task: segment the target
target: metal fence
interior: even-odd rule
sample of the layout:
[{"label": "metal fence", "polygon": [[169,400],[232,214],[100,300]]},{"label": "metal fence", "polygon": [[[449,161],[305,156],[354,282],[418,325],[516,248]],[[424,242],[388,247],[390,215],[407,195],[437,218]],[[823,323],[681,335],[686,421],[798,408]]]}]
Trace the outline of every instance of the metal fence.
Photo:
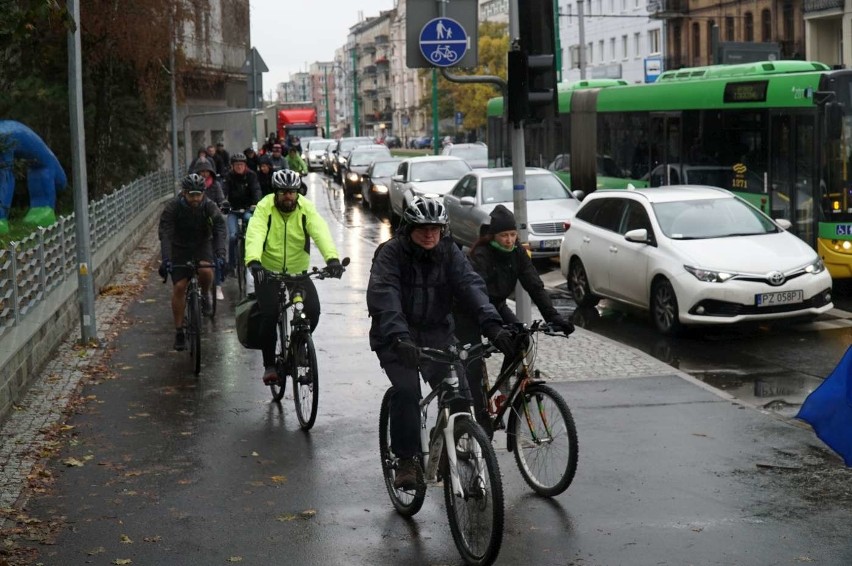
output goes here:
[{"label": "metal fence", "polygon": [[[31,310],[46,299],[53,290],[71,277],[76,277],[77,252],[76,247],[75,218],[73,214],[59,218],[51,227],[41,228],[23,240],[10,243],[6,249],[0,249],[0,338],[12,327],[20,324]],[[175,194],[175,182],[171,171],[161,171],[136,180],[97,201],[89,203],[88,210],[90,228],[91,254],[95,253],[120,233],[120,229],[153,202],[163,197]]]}]

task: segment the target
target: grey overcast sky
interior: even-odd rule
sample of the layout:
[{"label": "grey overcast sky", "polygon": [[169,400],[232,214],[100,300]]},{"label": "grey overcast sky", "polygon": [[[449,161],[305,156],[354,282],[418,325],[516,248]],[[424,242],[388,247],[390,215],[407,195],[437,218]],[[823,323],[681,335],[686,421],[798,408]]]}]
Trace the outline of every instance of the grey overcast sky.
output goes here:
[{"label": "grey overcast sky", "polygon": [[253,44],[271,71],[263,75],[264,92],[268,93],[277,83],[289,81],[289,74],[305,70],[306,66],[316,61],[328,61],[333,59],[335,49],[345,44],[350,27],[359,21],[359,11],[366,17],[377,16],[381,11],[393,8],[395,0],[250,0],[250,12],[251,34]]}]

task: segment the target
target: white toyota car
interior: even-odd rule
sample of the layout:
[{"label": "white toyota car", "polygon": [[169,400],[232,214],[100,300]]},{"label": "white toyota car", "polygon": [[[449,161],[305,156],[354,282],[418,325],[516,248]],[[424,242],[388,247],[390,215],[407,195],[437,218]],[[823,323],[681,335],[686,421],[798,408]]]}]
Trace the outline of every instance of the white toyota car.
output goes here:
[{"label": "white toyota car", "polygon": [[676,333],[683,325],[718,325],[746,321],[796,317],[814,317],[832,309],[832,280],[817,252],[786,230],[791,224],[786,220],[775,221],[730,192],[719,188],[700,186],[673,186],[659,188],[595,191],[583,201],[564,236],[560,251],[561,269],[578,306],[594,305],[603,297],[649,310],[657,330],[664,334]]}]

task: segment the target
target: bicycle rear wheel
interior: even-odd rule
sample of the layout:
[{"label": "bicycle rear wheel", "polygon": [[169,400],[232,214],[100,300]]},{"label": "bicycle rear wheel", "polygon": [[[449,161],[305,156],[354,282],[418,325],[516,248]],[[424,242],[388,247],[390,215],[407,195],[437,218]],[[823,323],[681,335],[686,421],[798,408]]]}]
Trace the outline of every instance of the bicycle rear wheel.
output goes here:
[{"label": "bicycle rear wheel", "polygon": [[201,367],[201,314],[200,297],[198,291],[194,291],[189,294],[189,302],[188,315],[189,319],[188,330],[189,350],[193,365],[195,375],[199,375]]},{"label": "bicycle rear wheel", "polygon": [[423,475],[422,467],[418,467],[417,489],[411,490],[399,490],[394,487],[395,472],[399,464],[399,459],[392,453],[390,434],[390,403],[395,391],[391,388],[386,391],[380,408],[379,439],[380,455],[383,475],[386,487],[392,503],[396,510],[403,516],[410,517],[416,514],[421,508],[425,499],[426,486]]},{"label": "bicycle rear wheel", "polygon": [[276,370],[278,378],[278,382],[269,385],[274,402],[279,402],[284,396],[286,388],[286,380],[288,361],[286,338],[287,333],[283,322],[277,323],[277,334],[278,338],[276,343],[275,356]]},{"label": "bicycle rear wheel", "polygon": [[211,307],[210,314],[210,319],[214,321],[217,310],[217,282],[215,281],[211,284],[211,288],[209,293],[210,297],[209,299]]},{"label": "bicycle rear wheel", "polygon": [[535,384],[527,387],[517,398],[512,407],[507,431],[510,436],[510,445],[514,445],[515,460],[524,479],[537,494],[550,497],[560,494],[570,485],[576,472],[578,453],[578,439],[574,421],[567,404],[560,394],[547,385]]},{"label": "bicycle rear wheel", "polygon": [[449,458],[444,454],[443,478],[445,501],[450,527],[455,544],[466,563],[480,566],[492,564],[497,557],[502,543],[504,519],[504,507],[502,483],[495,452],[482,427],[469,418],[456,418],[454,430],[455,446],[445,446],[445,450],[455,449],[457,464],[456,470],[463,492],[460,496],[454,492]]},{"label": "bicycle rear wheel", "polygon": [[316,420],[318,403],[319,389],[318,372],[316,354],[311,334],[307,331],[300,331],[293,334],[290,351],[291,357],[291,373],[293,381],[293,393],[297,417],[302,429],[307,430],[313,426]]}]

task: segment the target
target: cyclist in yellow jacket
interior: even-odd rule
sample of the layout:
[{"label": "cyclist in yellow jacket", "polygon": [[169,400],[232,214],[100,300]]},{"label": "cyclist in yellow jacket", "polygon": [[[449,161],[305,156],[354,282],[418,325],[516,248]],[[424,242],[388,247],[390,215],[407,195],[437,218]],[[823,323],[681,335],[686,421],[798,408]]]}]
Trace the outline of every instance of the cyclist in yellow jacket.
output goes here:
[{"label": "cyclist in yellow jacket", "polygon": [[[301,179],[297,172],[287,170],[274,172],[272,179],[273,192],[260,200],[247,227],[245,247],[245,261],[255,280],[255,290],[263,321],[263,344],[262,349],[264,366],[263,381],[268,385],[278,380],[275,366],[276,320],[279,308],[277,286],[266,282],[265,272],[297,274],[307,271],[310,266],[310,241],[314,240],[332,275],[339,278],[344,271],[327,224],[317,211],[313,203],[299,194]],[[304,313],[310,321],[312,332],[317,326],[320,314],[320,302],[315,286],[309,278],[299,283],[304,295]]]}]

